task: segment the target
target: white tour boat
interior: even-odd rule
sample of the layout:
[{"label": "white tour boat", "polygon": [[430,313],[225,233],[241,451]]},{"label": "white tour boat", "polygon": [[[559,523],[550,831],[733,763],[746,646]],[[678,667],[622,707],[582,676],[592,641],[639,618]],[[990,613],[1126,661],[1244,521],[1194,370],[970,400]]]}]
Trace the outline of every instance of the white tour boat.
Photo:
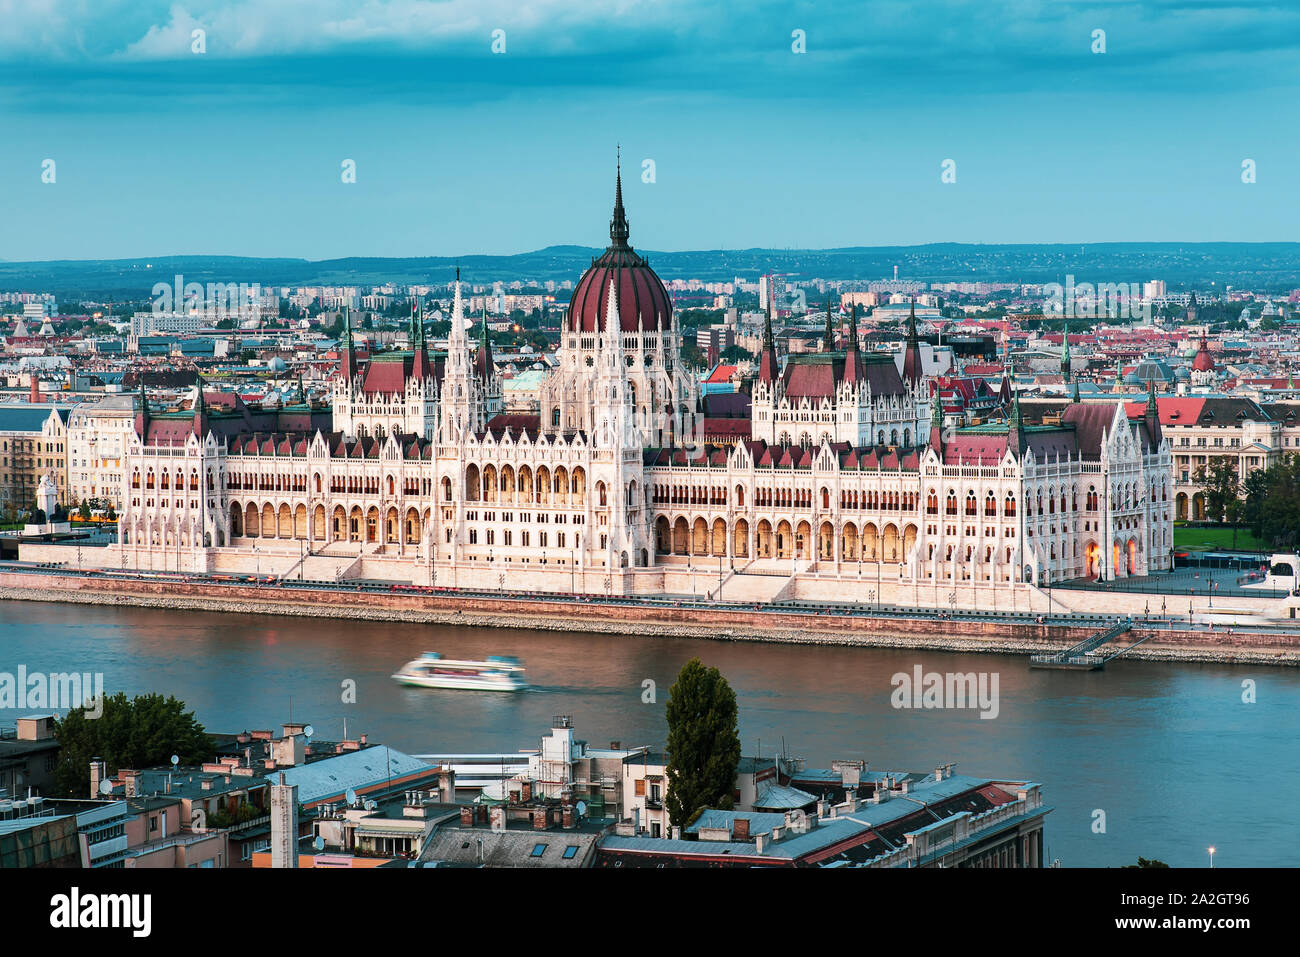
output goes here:
[{"label": "white tour boat", "polygon": [[528,687],[523,677],[524,667],[517,658],[506,656],[489,656],[483,661],[456,660],[447,658],[436,652],[426,652],[421,657],[407,663],[393,678],[404,685],[433,688],[502,691],[517,691]]}]

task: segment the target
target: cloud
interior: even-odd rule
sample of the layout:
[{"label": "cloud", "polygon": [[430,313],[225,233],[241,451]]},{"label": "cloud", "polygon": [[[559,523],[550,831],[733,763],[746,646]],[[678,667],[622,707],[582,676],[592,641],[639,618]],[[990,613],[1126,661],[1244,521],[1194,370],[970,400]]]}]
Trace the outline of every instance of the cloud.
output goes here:
[{"label": "cloud", "polygon": [[[881,0],[851,4],[754,0],[743,8],[719,0],[304,0],[0,0],[0,92],[40,85],[35,98],[57,96],[50,81],[76,81],[108,69],[126,87],[161,67],[188,95],[263,88],[269,92],[299,68],[299,87],[381,89],[393,72],[383,61],[403,62],[438,83],[497,95],[510,88],[639,88],[646,96],[712,92],[742,98],[838,100],[898,93],[955,97],[1061,89],[1080,93],[1137,86],[1200,92],[1294,86],[1300,79],[1300,7],[1235,0],[1011,0],[998,4],[965,0]],[[493,29],[506,30],[508,57],[490,56]],[[1089,50],[1095,28],[1107,31],[1107,53],[1096,56]],[[200,59],[191,51],[193,30],[205,30],[206,53]],[[791,53],[791,32],[806,33],[807,54]],[[14,65],[28,64],[30,79]]]}]

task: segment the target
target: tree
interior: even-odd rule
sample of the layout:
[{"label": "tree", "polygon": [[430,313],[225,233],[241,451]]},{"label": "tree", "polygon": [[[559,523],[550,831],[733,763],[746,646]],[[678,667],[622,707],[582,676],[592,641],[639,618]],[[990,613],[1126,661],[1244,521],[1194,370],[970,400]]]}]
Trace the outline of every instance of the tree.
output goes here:
[{"label": "tree", "polygon": [[111,504],[107,507],[106,514],[106,518],[110,521],[117,521],[117,514],[115,510]]},{"label": "tree", "polygon": [[1300,457],[1291,452],[1266,469],[1260,470],[1248,476],[1245,486],[1247,497],[1243,510],[1243,516],[1256,536],[1276,548],[1291,548],[1300,538]]},{"label": "tree", "polygon": [[1148,860],[1139,856],[1137,864],[1123,865],[1123,869],[1147,868],[1162,869],[1168,869],[1170,865],[1158,860]]},{"label": "tree", "polygon": [[83,521],[89,521],[91,518],[91,508],[89,499],[83,499],[80,504],[78,511],[80,516]]},{"label": "tree", "polygon": [[88,792],[89,766],[92,759],[101,758],[111,774],[122,768],[144,768],[169,763],[172,754],[176,754],[182,764],[197,764],[212,757],[214,744],[192,712],[186,712],[184,703],[172,696],[145,694],[129,700],[123,692],[102,699],[103,714],[97,718],[87,717],[85,707],[75,708],[55,724],[55,735],[60,745],[59,758],[55,773],[56,786],[68,797],[84,796]]},{"label": "tree", "polygon": [[671,690],[666,712],[668,727],[667,801],[670,821],[675,827],[685,827],[700,810],[709,807],[729,809],[733,806],[733,791],[741,750],[737,728],[738,712],[735,693],[717,668],[706,668],[697,657],[684,664]]},{"label": "tree", "polygon": [[1204,466],[1199,467],[1196,472],[1196,480],[1203,488],[1205,495],[1206,517],[1216,522],[1223,522],[1228,512],[1229,504],[1239,499],[1241,491],[1236,463],[1230,457],[1218,456],[1211,458],[1208,467]]}]

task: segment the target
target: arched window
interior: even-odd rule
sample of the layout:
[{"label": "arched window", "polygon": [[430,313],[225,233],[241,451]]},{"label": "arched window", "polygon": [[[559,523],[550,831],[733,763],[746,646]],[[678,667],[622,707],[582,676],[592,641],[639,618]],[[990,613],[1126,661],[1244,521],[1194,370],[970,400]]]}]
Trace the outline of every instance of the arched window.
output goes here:
[{"label": "arched window", "polygon": [[1014,517],[1016,514],[1016,501],[1013,493],[1008,493],[1004,505],[1004,517]]}]

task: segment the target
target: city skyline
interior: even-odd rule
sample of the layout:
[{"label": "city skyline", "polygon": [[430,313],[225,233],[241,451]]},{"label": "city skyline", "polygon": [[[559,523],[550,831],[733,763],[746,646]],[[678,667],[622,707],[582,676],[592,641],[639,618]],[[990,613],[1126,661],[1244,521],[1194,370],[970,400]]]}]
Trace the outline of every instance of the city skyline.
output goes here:
[{"label": "city skyline", "polygon": [[[926,3],[924,14],[885,3],[859,13],[759,5],[745,16],[675,3],[599,4],[588,7],[377,3],[344,17],[341,4],[282,7],[205,3],[109,5],[87,12],[57,3],[10,14],[0,30],[0,96],[13,139],[0,164],[11,221],[30,224],[0,239],[0,260],[25,261],[215,255],[302,257],[504,255],[559,245],[600,246],[616,146],[621,143],[633,244],[646,249],[829,248],[955,242],[1284,241],[1298,188],[1288,170],[1298,139],[1275,113],[1300,82],[1292,53],[1300,12],[1194,3],[1023,5],[1014,17],[945,2]],[[356,162],[356,182],[342,183],[342,163]],[[945,160],[955,161],[956,182],[941,182]],[[1256,182],[1241,181],[1244,161],[1255,161]],[[45,160],[54,160],[55,182],[43,182]],[[203,53],[193,53],[195,29],[203,29]]]}]

